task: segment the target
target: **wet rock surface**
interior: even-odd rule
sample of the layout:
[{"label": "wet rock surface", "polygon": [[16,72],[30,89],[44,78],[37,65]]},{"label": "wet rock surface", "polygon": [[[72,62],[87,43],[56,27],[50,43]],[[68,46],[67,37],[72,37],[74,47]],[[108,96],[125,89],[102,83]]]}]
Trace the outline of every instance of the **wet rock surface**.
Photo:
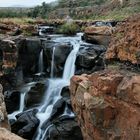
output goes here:
[{"label": "wet rock surface", "polygon": [[33,108],[34,107],[39,107],[37,106],[41,105],[43,98],[44,100],[44,94],[46,89],[46,85],[45,87],[44,83],[36,83],[33,87],[32,86],[30,90],[25,96],[25,109]]},{"label": "wet rock surface", "polygon": [[69,86],[67,86],[63,88],[61,92],[61,95],[66,103],[68,104],[72,104],[70,102],[70,93]]},{"label": "wet rock surface", "polygon": [[[118,139],[125,140],[138,140],[140,136],[139,132],[140,124],[140,111],[139,107],[140,103],[140,78],[138,74],[124,71],[119,71],[107,70],[96,72],[94,72],[105,68],[104,55],[106,48],[103,46],[108,46],[112,32],[112,27],[99,23],[93,23],[96,25],[85,29],[85,36],[88,41],[97,45],[82,45],[77,55],[76,63],[76,74],[84,74],[80,76],[75,76],[72,78],[70,87],[71,95],[69,92],[69,87],[63,87],[61,94],[62,98],[53,104],[53,107],[50,118],[44,122],[41,128],[43,130],[46,140],[82,140],[82,133],[85,140],[114,140]],[[38,81],[46,77],[50,77],[51,75],[52,60],[54,54],[53,77],[62,77],[64,66],[67,58],[73,46],[68,43],[65,43],[49,41],[44,38],[35,38],[21,39],[15,38],[14,41],[9,39],[0,41],[2,43],[0,51],[0,72],[4,75],[0,77],[1,82],[4,86],[4,91],[7,89],[12,90],[16,87],[17,83],[22,83],[22,75],[19,80],[15,77],[23,73],[23,77],[26,76],[25,83],[34,80]],[[139,19],[138,15],[137,18],[131,19],[124,23],[116,31],[120,33],[117,39],[113,39],[106,55],[107,60],[118,59],[122,61],[126,60],[139,65],[139,60],[138,56],[139,50],[139,31],[132,30],[136,28],[139,29],[139,22],[135,22]],[[39,121],[36,116],[37,110],[32,109],[16,115],[16,120],[10,120],[13,132],[27,139],[33,139],[36,134],[39,125]],[[44,84],[40,83],[36,83],[29,91],[25,98],[25,109],[27,109],[40,106],[44,96]],[[6,94],[5,96],[7,107],[8,114],[19,108],[19,92],[15,91]],[[1,97],[0,108],[1,126],[8,127],[7,115],[6,112],[3,98],[3,94]],[[45,60],[43,72],[45,73],[42,77],[39,75],[35,75],[38,71],[39,64],[38,63],[40,53],[43,48],[43,59]],[[49,100],[47,105],[51,105],[54,99],[53,98]],[[78,119],[78,124],[72,110],[73,109]],[[125,37],[121,40],[120,38],[124,32]],[[10,30],[5,26],[4,30]],[[17,29],[14,33],[19,34]],[[24,26],[28,31],[30,28]],[[72,97],[70,102],[69,94]],[[121,28],[127,23],[125,28]],[[128,51],[126,46],[128,46],[130,50]],[[133,23],[133,27],[129,23]],[[17,51],[18,53],[18,60],[17,57]]]},{"label": "wet rock surface", "polygon": [[76,72],[74,73],[78,74],[82,74],[85,73],[89,74],[94,72],[95,71],[99,70],[104,69],[105,65],[104,63],[104,59],[103,55],[106,50],[106,48],[104,46],[100,45],[84,45],[86,46],[82,46],[79,51],[77,55],[77,58],[75,63],[76,67]]},{"label": "wet rock surface", "polygon": [[101,140],[108,139],[126,139],[130,140],[135,139],[139,139],[140,135],[139,134],[139,124],[140,120],[139,115],[140,115],[139,106],[139,81],[139,77],[132,74],[129,75],[124,72],[119,72],[111,70],[107,70],[99,72],[94,73],[88,76],[89,75],[74,76],[71,81],[70,89],[71,93],[71,99],[73,108],[77,115],[79,123],[81,127],[84,139],[86,140],[101,139]]},{"label": "wet rock surface", "polygon": [[12,133],[6,129],[4,128],[0,128],[0,139],[3,140],[26,140]]},{"label": "wet rock surface", "polygon": [[70,51],[72,50],[72,46],[68,43],[61,43],[59,42],[57,43],[49,41],[51,42],[46,41],[48,42],[43,42],[44,56],[45,54],[44,59],[47,60],[45,67],[45,71],[49,77],[51,74],[51,66],[53,55],[54,52],[54,75],[52,76],[57,77],[61,77],[63,72],[63,68],[68,55],[69,55]]},{"label": "wet rock surface", "polygon": [[11,41],[13,40],[3,39],[5,40],[0,40],[0,47],[1,55],[0,68],[0,72],[6,74],[8,74],[10,72],[14,72],[15,70],[15,68],[17,64],[17,58],[18,56],[17,51],[17,47],[15,43],[16,42]]},{"label": "wet rock surface", "polygon": [[[43,135],[45,134],[45,140],[56,140],[54,139],[61,140],[83,140],[83,139],[82,135],[81,130],[75,118],[74,113],[70,118],[71,108],[72,110],[71,105],[67,104],[63,98],[62,98],[56,102],[53,108],[51,116],[47,121],[43,124],[42,129],[46,130],[46,128],[48,128],[48,130],[47,132],[45,131]],[[64,110],[66,109],[67,111]]]},{"label": "wet rock surface", "polygon": [[59,121],[60,120],[56,121],[55,121],[52,127],[50,127],[48,131],[49,136],[50,137],[45,140],[57,140],[55,139],[60,140],[83,140],[82,136],[81,131],[76,121],[72,120],[63,120]]},{"label": "wet rock surface", "polygon": [[21,113],[17,115],[16,116],[17,121],[16,119],[16,121],[11,123],[11,128],[12,132],[24,138],[28,139],[32,139],[34,134],[36,131],[39,124],[39,121],[35,115],[36,115],[37,111],[37,109],[33,109],[33,110]]},{"label": "wet rock surface", "polygon": [[18,91],[6,91],[4,94],[5,101],[6,105],[7,113],[10,114],[15,111],[19,109],[20,101],[20,92]]}]

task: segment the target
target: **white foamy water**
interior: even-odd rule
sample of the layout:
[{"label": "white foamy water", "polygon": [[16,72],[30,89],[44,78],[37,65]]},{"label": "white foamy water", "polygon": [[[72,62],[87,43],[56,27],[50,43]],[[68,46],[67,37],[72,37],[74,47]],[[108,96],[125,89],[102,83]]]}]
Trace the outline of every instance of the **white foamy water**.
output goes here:
[{"label": "white foamy water", "polygon": [[[70,37],[64,37],[57,39],[54,41],[63,42],[69,42],[72,44],[73,48],[69,55],[68,55],[67,59],[65,63],[63,74],[63,77],[59,79],[54,79],[51,73],[52,78],[48,80],[49,86],[48,84],[48,88],[46,92],[46,96],[43,102],[43,105],[39,108],[39,112],[37,114],[38,119],[40,120],[40,124],[37,133],[37,137],[34,139],[39,140],[44,140],[45,136],[46,136],[45,134],[47,133],[48,129],[52,124],[45,130],[42,129],[43,123],[47,121],[51,116],[53,109],[54,106],[57,101],[62,98],[61,96],[61,92],[63,88],[64,87],[69,85],[70,79],[74,74],[75,70],[75,65],[76,57],[80,47],[80,43],[78,39],[80,38],[76,37],[78,38]],[[74,117],[74,113],[67,108],[69,107],[66,107],[62,116],[65,115],[69,116],[70,117]],[[51,67],[53,68],[54,63],[54,62],[51,63],[53,64]],[[53,61],[55,60],[53,59],[52,59]],[[52,56],[54,55],[53,53]],[[53,52],[54,54],[54,51]]]},{"label": "white foamy water", "polygon": [[8,118],[9,120],[12,119],[16,119],[16,117],[15,116],[20,113],[23,112],[25,105],[24,100],[25,102],[25,96],[29,91],[31,87],[36,83],[34,82],[33,82],[26,84],[25,87],[24,86],[22,90],[21,88],[22,91],[20,95],[20,101],[19,110],[12,112],[14,113],[8,114]]},{"label": "white foamy water", "polygon": [[43,73],[44,68],[43,55],[43,49],[42,49],[39,56],[39,60],[38,64],[39,62],[38,67],[39,65],[38,69],[38,73]]},{"label": "white foamy water", "polygon": [[[57,79],[54,78],[54,61],[55,47],[53,49],[52,57],[51,70],[50,79],[47,80],[47,89],[45,92],[44,100],[42,101],[42,105],[39,106],[38,109],[39,110],[37,114],[36,115],[40,122],[38,129],[33,139],[38,140],[44,140],[48,129],[53,125],[51,124],[45,128],[43,127],[44,123],[45,123],[48,121],[52,114],[53,108],[56,102],[60,100],[62,98],[61,93],[62,89],[67,86],[68,86],[70,82],[70,78],[74,75],[75,71],[75,63],[77,54],[79,50],[80,46],[81,35],[79,34],[78,36],[72,37],[60,37],[55,39],[54,41],[55,43],[60,42],[65,43],[69,43],[71,44],[73,48],[71,52],[69,54],[67,58],[64,66],[63,75],[61,78]],[[25,104],[24,105],[25,96],[33,85],[36,83],[34,82],[25,85],[23,92],[21,93],[20,100],[20,106],[19,110],[16,111],[11,114],[8,115],[8,118],[11,119],[15,119],[15,116],[19,113],[23,112]],[[71,118],[72,117],[74,117],[74,113],[66,106],[64,110],[63,114],[60,115],[60,117],[67,116]],[[43,50],[41,50],[39,58],[39,73],[42,73],[44,68],[43,67],[43,61],[45,62],[43,59]]]},{"label": "white foamy water", "polygon": [[51,73],[50,77],[53,78],[54,76],[54,61],[55,51],[55,47],[53,47],[52,57],[51,68]]}]

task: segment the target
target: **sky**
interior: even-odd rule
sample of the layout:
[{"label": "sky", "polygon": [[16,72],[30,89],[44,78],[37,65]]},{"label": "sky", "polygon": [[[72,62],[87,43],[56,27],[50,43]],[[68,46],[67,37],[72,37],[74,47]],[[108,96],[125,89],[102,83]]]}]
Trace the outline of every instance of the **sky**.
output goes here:
[{"label": "sky", "polygon": [[43,2],[45,1],[47,3],[52,2],[57,0],[0,0],[0,7],[4,7],[15,6],[28,6],[28,7],[32,6],[39,5]]}]

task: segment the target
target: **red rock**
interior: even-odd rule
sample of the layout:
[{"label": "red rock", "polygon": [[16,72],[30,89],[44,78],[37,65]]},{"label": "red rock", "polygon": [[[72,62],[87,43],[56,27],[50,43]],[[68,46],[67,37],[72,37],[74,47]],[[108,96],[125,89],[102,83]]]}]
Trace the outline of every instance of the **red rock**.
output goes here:
[{"label": "red rock", "polygon": [[8,122],[8,118],[7,114],[6,107],[4,100],[4,97],[2,91],[3,93],[3,88],[1,84],[0,85],[0,127],[4,127],[5,128],[10,129],[10,126]]},{"label": "red rock", "polygon": [[106,59],[109,60],[115,59],[116,60],[124,61],[128,61],[132,63],[133,64],[140,64],[140,30],[140,14],[137,14],[132,17],[127,19],[124,23],[118,25],[114,33],[111,38],[110,44],[106,54]]},{"label": "red rock", "polygon": [[[139,93],[140,84],[139,86],[140,76],[128,76],[122,73],[123,72],[118,72],[110,70],[103,71],[97,72],[89,76],[75,76],[71,79],[71,83],[70,88],[72,105],[74,110],[77,115],[79,124],[81,128],[84,138],[84,140],[114,140],[118,139],[123,140],[131,140],[133,139],[138,140],[140,137],[140,112],[139,101],[140,101],[139,97]],[[74,86],[74,91],[73,89]]]},{"label": "red rock", "polygon": [[0,42],[0,48],[2,52],[3,58],[2,66],[0,67],[2,67],[2,71],[4,71],[4,72],[8,70],[9,69],[15,69],[17,62],[17,56],[18,58],[17,53],[18,52],[17,49],[15,42],[14,42],[10,40],[3,40],[1,41]]},{"label": "red rock", "polygon": [[97,44],[104,45],[108,45],[110,41],[110,37],[112,33],[113,29],[112,27],[104,26],[98,27],[94,26],[90,26],[86,28],[85,29],[84,34],[85,32],[84,37],[84,39],[88,42],[99,43]]}]

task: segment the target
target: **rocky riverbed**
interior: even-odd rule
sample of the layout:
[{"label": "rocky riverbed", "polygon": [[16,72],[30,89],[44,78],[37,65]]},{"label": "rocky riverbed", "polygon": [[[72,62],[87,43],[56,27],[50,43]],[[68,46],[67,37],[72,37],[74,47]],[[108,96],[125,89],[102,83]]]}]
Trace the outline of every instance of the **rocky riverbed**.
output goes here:
[{"label": "rocky riverbed", "polygon": [[[20,32],[16,32],[20,29],[16,29],[14,36],[9,35],[8,27],[11,33],[13,25],[4,28],[4,25],[0,26],[0,30],[5,30],[6,35],[3,34],[0,40],[0,83],[2,84],[0,92],[0,122],[0,133],[4,133],[0,137],[5,140],[10,139],[16,139],[43,140],[94,140],[107,140],[111,139],[130,140],[134,139],[137,140],[140,138],[139,125],[140,121],[139,117],[140,113],[139,107],[140,99],[139,88],[140,90],[139,75],[139,48],[140,44],[139,33],[140,22],[139,24],[140,15],[135,15],[137,16],[129,18],[125,21],[117,23],[107,22],[94,22],[89,26],[87,23],[84,33],[78,33],[73,36],[68,36],[52,32],[52,25],[50,30],[48,26],[40,26],[39,30],[36,30],[35,25],[31,31],[35,36],[26,36]],[[21,137],[19,137],[9,132],[9,130]],[[59,27],[55,26],[54,30]]]}]

